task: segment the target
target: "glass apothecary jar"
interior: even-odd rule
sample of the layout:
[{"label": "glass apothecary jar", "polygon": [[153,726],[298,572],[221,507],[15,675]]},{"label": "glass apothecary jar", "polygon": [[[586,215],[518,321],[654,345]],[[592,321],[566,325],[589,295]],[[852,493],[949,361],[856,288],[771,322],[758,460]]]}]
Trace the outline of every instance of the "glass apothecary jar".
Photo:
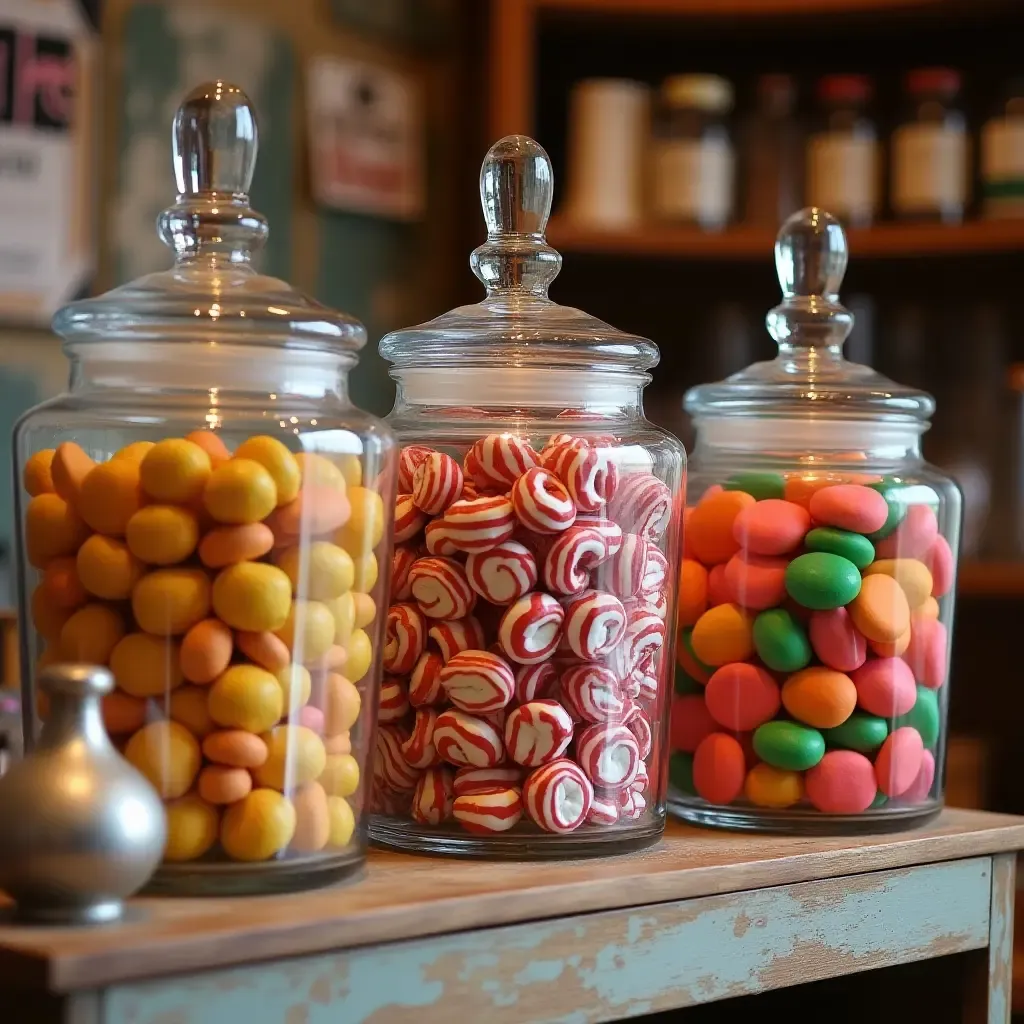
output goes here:
[{"label": "glass apothecary jar", "polygon": [[552,196],[552,171],[546,152],[528,137],[512,136],[495,143],[484,160],[479,185],[489,237],[472,255],[471,266],[488,291],[485,299],[381,340],[381,354],[392,362],[398,393],[389,422],[401,442],[394,556],[384,646],[371,837],[407,849],[474,855],[564,857],[625,851],[657,840],[665,824],[666,749],[678,535],[682,511],[685,455],[679,442],[644,419],[641,395],[659,355],[655,346],[546,297],[562,259],[543,239]]},{"label": "glass apothecary jar", "polygon": [[25,730],[29,745],[46,710],[32,683],[41,665],[68,660],[109,666],[118,685],[104,701],[104,723],[119,749],[152,783],[167,803],[168,845],[153,887],[163,891],[234,893],[287,889],[330,882],[357,867],[365,856],[365,768],[374,733],[397,451],[388,427],[349,404],[346,378],[366,337],[363,326],[256,272],[249,259],[267,236],[266,220],[247,204],[258,141],[254,111],[241,90],[217,81],[186,96],[174,122],[173,145],[178,198],[159,220],[160,234],[175,253],[174,267],[62,309],[53,321],[72,367],[67,392],[27,413],[15,431]]},{"label": "glass apothecary jar", "polygon": [[687,820],[726,827],[799,832],[845,832],[910,827],[941,809],[948,698],[947,684],[962,496],[954,483],[921,457],[920,441],[934,407],[933,399],[845,360],[841,351],[853,319],[837,298],[847,259],[845,234],[836,219],[812,207],[792,216],[779,232],[774,255],[784,298],[766,320],[780,353],[725,380],[692,389],[685,398],[696,428],[680,585],[675,693],[671,715],[671,810]]}]

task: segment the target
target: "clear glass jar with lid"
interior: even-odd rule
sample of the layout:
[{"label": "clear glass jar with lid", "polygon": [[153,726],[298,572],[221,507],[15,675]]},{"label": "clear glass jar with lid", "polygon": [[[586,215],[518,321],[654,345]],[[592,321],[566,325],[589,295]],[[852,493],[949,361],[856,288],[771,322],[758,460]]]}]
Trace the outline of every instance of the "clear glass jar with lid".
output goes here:
[{"label": "clear glass jar with lid", "polygon": [[250,258],[267,236],[267,221],[247,203],[258,143],[254,110],[238,88],[216,81],[192,91],[177,112],[172,136],[178,200],[159,217],[160,234],[175,256],[173,267],[64,308],[53,321],[71,365],[67,392],[27,413],[15,430],[21,624],[25,729],[29,746],[47,709],[35,692],[34,679],[42,665],[63,661],[108,665],[117,687],[103,702],[105,725],[120,750],[153,784],[166,802],[169,844],[153,886],[160,891],[234,893],[288,889],[330,882],[358,867],[365,853],[365,767],[373,736],[397,452],[388,427],[349,404],[346,377],[366,339],[364,326],[255,271]]},{"label": "clear glass jar with lid", "polygon": [[837,298],[848,257],[843,229],[828,213],[809,207],[782,225],[774,252],[784,300],[766,318],[780,353],[721,382],[692,388],[685,400],[696,426],[679,593],[677,659],[670,739],[671,810],[690,821],[736,828],[802,832],[844,832],[909,827],[941,809],[948,698],[948,670],[962,497],[953,481],[921,457],[920,441],[935,406],[929,395],[896,384],[869,368],[845,361],[841,350],[853,319]]},{"label": "clear glass jar with lid", "polygon": [[398,397],[388,422],[401,441],[394,558],[386,626],[371,836],[401,848],[469,855],[564,857],[629,850],[657,840],[664,828],[666,735],[675,584],[685,456],[678,441],[643,418],[642,392],[659,357],[656,346],[546,297],[562,259],[544,240],[554,181],[548,156],[532,139],[513,135],[494,144],[483,162],[479,185],[488,234],[470,262],[487,291],[485,299],[381,340],[381,354],[392,362]]}]

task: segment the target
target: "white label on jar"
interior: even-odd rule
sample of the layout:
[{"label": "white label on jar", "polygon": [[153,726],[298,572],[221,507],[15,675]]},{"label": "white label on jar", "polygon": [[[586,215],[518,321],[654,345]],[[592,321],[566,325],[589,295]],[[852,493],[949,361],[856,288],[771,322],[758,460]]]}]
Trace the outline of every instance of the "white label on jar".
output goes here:
[{"label": "white label on jar", "polygon": [[902,125],[893,133],[893,208],[900,212],[921,212],[965,205],[967,192],[967,140],[964,130],[936,124],[921,123]]},{"label": "white label on jar", "polygon": [[653,186],[653,207],[656,215],[666,219],[683,219],[711,227],[726,224],[732,211],[734,180],[734,153],[728,138],[712,138],[696,140],[664,140],[655,144],[652,156]]},{"label": "white label on jar", "polygon": [[827,132],[811,136],[808,148],[808,202],[812,205],[821,207],[836,215],[855,221],[871,219],[877,209],[878,191],[878,157],[876,140],[869,136],[859,136],[846,132]]},{"label": "white label on jar", "polygon": [[982,129],[981,150],[981,176],[984,181],[997,181],[1024,177],[1024,119],[1020,118],[990,120]]}]

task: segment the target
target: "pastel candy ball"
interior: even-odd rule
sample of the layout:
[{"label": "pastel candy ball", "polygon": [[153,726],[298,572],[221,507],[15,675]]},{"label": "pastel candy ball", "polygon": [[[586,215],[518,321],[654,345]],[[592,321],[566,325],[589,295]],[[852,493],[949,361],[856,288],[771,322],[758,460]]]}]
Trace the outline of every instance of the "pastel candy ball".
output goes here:
[{"label": "pastel candy ball", "polygon": [[187,509],[169,505],[149,505],[136,512],[127,522],[125,534],[127,545],[134,556],[143,562],[156,565],[172,565],[188,558],[196,548],[200,530],[195,514]]},{"label": "pastel candy ball", "polygon": [[728,729],[738,732],[746,732],[754,729],[773,718],[778,712],[780,705],[779,687],[769,672],[758,666],[743,662],[736,662],[718,668],[705,687],[705,701],[709,712],[716,722]]},{"label": "pastel candy ball", "polygon": [[933,587],[932,575],[925,563],[916,559],[879,559],[863,569],[864,575],[886,575],[895,579],[903,591],[911,610],[916,610],[931,596]]},{"label": "pastel candy ball", "polygon": [[143,495],[140,483],[140,465],[129,458],[96,464],[83,480],[77,502],[77,509],[87,524],[95,531],[109,536],[122,537],[132,516],[143,506]]},{"label": "pastel candy ball", "polygon": [[944,624],[939,620],[916,614],[912,619],[910,630],[910,641],[903,656],[904,660],[919,683],[932,689],[939,689],[946,681],[947,667],[948,633]]},{"label": "pastel candy ball", "polygon": [[870,714],[889,719],[906,714],[912,709],[916,700],[916,687],[913,673],[905,661],[900,658],[872,658],[850,675],[857,690],[857,702],[859,707]]},{"label": "pastel candy ball", "polygon": [[789,563],[785,575],[786,588],[790,596],[799,604],[814,610],[829,610],[847,605],[857,596],[861,588],[861,575],[854,563],[838,555],[814,552],[798,556]]},{"label": "pastel candy ball", "polygon": [[239,524],[254,523],[264,519],[273,511],[277,503],[277,490],[272,476],[260,463],[251,459],[233,458],[210,473],[202,493],[202,499],[206,510],[215,521],[227,524]]},{"label": "pastel candy ball", "polygon": [[839,726],[849,718],[857,705],[857,689],[848,675],[831,669],[816,666],[806,668],[787,679],[782,688],[782,702],[786,709],[796,720],[819,729],[829,729]]},{"label": "pastel candy ball", "polygon": [[45,568],[47,561],[57,557],[74,555],[89,534],[89,528],[72,506],[64,498],[52,493],[44,493],[35,497],[29,502],[25,516],[26,547],[28,560],[34,567]]},{"label": "pastel candy ball", "polygon": [[786,575],[787,563],[785,559],[749,554],[737,553],[725,565],[725,584],[732,602],[748,609],[762,610],[779,604],[786,597]]},{"label": "pastel candy ball", "polygon": [[810,515],[816,523],[864,534],[869,534],[882,528],[887,520],[889,509],[885,499],[876,489],[860,484],[840,484],[823,488],[812,495],[809,502]]},{"label": "pastel candy ball", "polygon": [[143,566],[122,540],[95,533],[85,541],[79,549],[76,558],[77,575],[85,590],[98,597],[109,600],[125,600],[131,596],[133,588],[143,573]]},{"label": "pastel candy ball", "polygon": [[258,785],[278,790],[284,790],[286,782],[290,785],[301,785],[315,780],[322,774],[326,765],[326,752],[321,738],[309,728],[293,725],[277,726],[263,737],[268,749],[268,759],[258,768],[254,770],[254,776]]},{"label": "pastel candy ball", "polygon": [[936,772],[936,763],[933,754],[926,749],[922,753],[921,766],[917,777],[911,785],[902,795],[901,799],[908,803],[919,803],[925,801],[930,794]]},{"label": "pastel candy ball", "polygon": [[261,734],[269,731],[281,719],[284,708],[284,699],[282,689],[277,679],[267,671],[252,665],[238,664],[231,667],[211,685],[208,700],[209,712],[214,722],[225,728],[238,729]]},{"label": "pastel candy ball", "polygon": [[924,746],[920,734],[912,727],[904,726],[894,730],[883,744],[876,757],[874,766],[878,789],[890,797],[897,797],[902,795],[913,785],[920,771],[924,752]]},{"label": "pastel candy ball", "polygon": [[292,604],[292,585],[287,575],[278,567],[256,562],[243,562],[224,569],[217,576],[212,589],[212,605],[217,616],[232,628],[249,632],[274,631],[282,628],[288,619]]},{"label": "pastel candy ball", "polygon": [[43,449],[30,456],[26,461],[22,476],[23,485],[27,493],[32,497],[55,490],[51,470],[55,449]]},{"label": "pastel candy ball", "polygon": [[856,629],[846,608],[838,608],[833,610],[813,612],[809,625],[809,638],[815,654],[827,667],[849,673],[863,665],[867,656],[867,646],[865,638]]},{"label": "pastel candy ball", "polygon": [[953,585],[955,574],[955,561],[948,541],[941,535],[937,535],[927,554],[922,557],[932,576],[933,585],[931,595],[934,598],[942,597],[949,593]]},{"label": "pastel candy ball", "polygon": [[807,510],[801,506],[781,499],[769,498],[744,507],[736,516],[733,523],[733,536],[740,549],[754,554],[771,556],[787,554],[798,548],[811,525],[811,517]]},{"label": "pastel candy ball", "polygon": [[923,504],[909,506],[903,520],[892,534],[876,543],[876,552],[878,558],[925,558],[931,550],[938,536],[938,522],[934,511],[930,506]]},{"label": "pastel candy ball", "polygon": [[179,665],[179,648],[177,643],[167,638],[146,633],[136,632],[124,636],[113,649],[110,655],[110,667],[119,689],[136,698],[159,698],[181,685],[184,679]]},{"label": "pastel candy ball", "polygon": [[867,810],[875,799],[877,787],[873,763],[864,755],[852,750],[834,750],[826,753],[817,765],[807,772],[804,780],[806,795],[814,807],[823,813],[840,814],[858,814]]},{"label": "pastel candy ball", "polygon": [[60,630],[59,643],[60,654],[67,660],[100,665],[108,664],[112,652],[125,633],[124,619],[116,609],[100,603],[92,603],[84,606],[68,617]]},{"label": "pastel candy ball", "polygon": [[726,579],[726,563],[714,565],[708,572],[707,601],[708,607],[714,607],[731,601],[729,589]]},{"label": "pastel candy ball", "polygon": [[162,636],[181,635],[209,614],[210,605],[210,582],[206,574],[200,569],[175,568],[155,570],[142,577],[132,590],[132,610],[138,624],[144,631]]},{"label": "pastel candy ball", "polygon": [[301,478],[299,464],[291,451],[279,439],[269,436],[263,435],[249,438],[239,446],[235,453],[236,458],[255,461],[264,467],[273,479],[276,489],[278,505],[284,505],[294,500],[299,493]]}]

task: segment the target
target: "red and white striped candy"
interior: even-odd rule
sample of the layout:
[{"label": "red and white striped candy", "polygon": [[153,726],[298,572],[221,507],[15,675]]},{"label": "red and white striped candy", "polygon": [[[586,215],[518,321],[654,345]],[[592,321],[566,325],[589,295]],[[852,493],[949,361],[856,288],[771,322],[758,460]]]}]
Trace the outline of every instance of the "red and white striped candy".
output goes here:
[{"label": "red and white striped candy", "polygon": [[554,665],[549,660],[538,664],[519,666],[515,674],[516,683],[514,700],[521,705],[537,699],[551,697],[558,681],[558,673]]},{"label": "red and white striped candy", "polygon": [[624,479],[618,489],[611,507],[611,516],[621,523],[628,526],[632,532],[639,534],[651,541],[658,541],[664,533],[670,520],[672,509],[672,494],[668,486],[652,474],[635,474]]},{"label": "red and white striped candy", "polygon": [[402,744],[402,752],[408,764],[415,769],[427,769],[441,763],[434,744],[434,732],[438,715],[437,711],[430,707],[417,709],[411,732]]},{"label": "red and white striped candy", "polygon": [[574,442],[581,446],[588,444],[586,440],[575,435],[567,433],[557,433],[550,435],[544,446],[543,453],[554,447],[565,444],[570,444]]},{"label": "red and white striped candy", "polygon": [[648,546],[646,563],[640,589],[642,594],[652,594],[659,593],[665,584],[669,574],[669,565],[667,559],[660,549],[652,544]]},{"label": "red and white striped candy", "polygon": [[518,788],[490,790],[456,797],[453,806],[453,816],[467,832],[482,834],[489,834],[507,831],[515,827],[522,818],[523,808],[521,793]]},{"label": "red and white striped candy", "polygon": [[449,700],[456,708],[476,714],[485,715],[505,707],[513,698],[515,691],[515,680],[512,670],[503,659],[487,651],[467,650],[454,655],[441,671],[441,682]]},{"label": "red and white striped candy", "polygon": [[650,755],[653,743],[652,728],[650,718],[639,706],[635,706],[634,713],[627,718],[625,724],[636,740],[640,758],[645,759]]},{"label": "red and white striped candy", "polygon": [[574,526],[559,535],[548,550],[543,562],[543,579],[546,587],[553,593],[566,596],[575,594],[587,588],[590,578],[590,570],[607,558],[607,545],[598,531],[588,528]]},{"label": "red and white striped candy", "polygon": [[522,475],[512,486],[511,499],[516,516],[526,528],[542,534],[558,533],[570,527],[576,518],[577,509],[566,488],[554,474],[543,468],[535,467]]},{"label": "red and white striped candy", "polygon": [[666,621],[668,616],[668,597],[667,588],[663,588],[662,590],[650,593],[641,592],[640,597],[643,603],[659,617],[662,621]]},{"label": "red and white striped candy", "polygon": [[626,612],[620,600],[611,594],[595,590],[588,590],[565,601],[564,636],[571,651],[579,657],[587,661],[595,660],[611,652],[623,639],[627,624]]},{"label": "red and white striped candy", "polygon": [[630,676],[636,691],[635,695],[638,699],[649,702],[657,700],[659,689],[659,680],[658,675],[652,664],[649,658],[645,666],[638,666]]},{"label": "red and white striped candy", "polygon": [[451,818],[453,806],[453,779],[451,770],[446,767],[433,767],[427,769],[421,777],[413,793],[411,815],[414,820],[420,824],[436,826]]},{"label": "red and white striped candy", "polygon": [[400,544],[412,540],[426,527],[428,517],[414,503],[412,494],[398,494],[395,507],[395,543]]},{"label": "red and white striped candy", "polygon": [[413,499],[417,507],[429,515],[439,515],[460,497],[463,487],[463,472],[457,461],[445,453],[433,452],[420,463],[415,471],[413,482]]},{"label": "red and white striped candy", "polygon": [[642,759],[638,766],[637,773],[629,788],[637,792],[642,793],[648,788],[650,781],[647,766]]},{"label": "red and white striped candy", "polygon": [[484,629],[478,619],[472,616],[466,618],[435,623],[428,628],[428,639],[436,644],[440,652],[442,660],[446,663],[454,656],[462,651],[482,649],[485,643]]},{"label": "red and white striped candy", "polygon": [[415,470],[434,451],[430,447],[419,445],[411,445],[403,448],[399,455],[399,491],[411,494],[413,489]]},{"label": "red and white striped candy", "polygon": [[518,706],[509,713],[505,726],[504,735],[506,749],[514,761],[528,767],[535,767],[558,757],[567,747],[572,739],[574,724],[568,712],[556,700],[540,699]]},{"label": "red and white striped candy", "polygon": [[460,554],[459,549],[451,542],[448,528],[442,518],[428,522],[424,530],[424,538],[426,550],[430,555],[446,557],[451,557]]},{"label": "red and white striped candy", "polygon": [[642,816],[646,808],[646,801],[640,791],[630,788],[619,793],[618,797],[620,818],[624,820],[635,820]]},{"label": "red and white striped candy", "polygon": [[475,442],[465,457],[464,464],[467,475],[482,489],[495,489],[507,491],[521,475],[538,464],[538,456],[528,442],[510,433],[488,435]]},{"label": "red and white striped candy", "polygon": [[576,451],[589,448],[590,444],[586,439],[568,434],[556,435],[551,436],[548,443],[537,458],[540,466],[553,473],[561,479],[562,475],[560,467],[569,460]]},{"label": "red and white striped candy", "polygon": [[583,721],[592,722],[622,721],[630,707],[622,686],[612,671],[600,664],[584,664],[568,668],[561,674],[560,691],[563,700]]},{"label": "red and white striped candy", "polygon": [[382,723],[388,723],[400,721],[410,709],[407,690],[403,681],[392,676],[384,676],[379,694],[378,715],[378,721]]},{"label": "red and white striped candy", "polygon": [[420,657],[410,675],[408,692],[410,704],[414,707],[434,706],[444,702],[444,692],[440,679],[440,673],[443,666],[442,656],[432,651],[426,651]]},{"label": "red and white striped candy", "polygon": [[586,820],[588,825],[606,826],[615,824],[619,816],[619,809],[617,797],[595,791]]},{"label": "red and white striped candy", "polygon": [[601,571],[601,581],[606,589],[621,599],[633,598],[640,592],[648,561],[648,543],[644,538],[634,534],[625,534],[619,551],[610,558]]},{"label": "red and white striped candy", "polygon": [[608,558],[618,553],[623,543],[624,535],[622,528],[612,520],[594,515],[577,515],[575,526],[592,529],[599,533],[605,542],[606,548],[606,554]]},{"label": "red and white striped candy", "polygon": [[461,619],[469,614],[476,602],[476,596],[469,584],[463,566],[451,558],[431,557],[417,559],[410,571],[411,590],[421,612],[429,618],[446,620]]},{"label": "red and white striped candy", "polygon": [[590,810],[594,794],[591,782],[575,762],[566,758],[560,758],[538,768],[527,777],[522,790],[523,802],[528,816],[543,830],[555,833],[569,833],[584,823]]},{"label": "red and white striped candy", "polygon": [[459,710],[447,710],[440,714],[435,724],[434,743],[439,754],[446,761],[459,767],[473,767],[484,768],[499,765],[504,759],[505,753],[501,734],[489,722]]},{"label": "red and white striped candy", "polygon": [[595,512],[603,508],[612,498],[616,491],[618,482],[618,471],[606,448],[589,447],[576,449],[569,457],[563,456],[558,463],[558,474],[579,511],[584,512]]},{"label": "red and white striped candy", "polygon": [[466,571],[468,580],[472,588],[482,597],[490,603],[501,606],[510,604],[534,588],[538,579],[537,562],[528,548],[514,540],[507,540],[487,551],[471,553],[467,558]]},{"label": "red and white striped candy", "polygon": [[524,772],[518,765],[509,767],[479,768],[461,768],[455,773],[454,790],[456,796],[468,795],[474,793],[511,788],[520,788]]},{"label": "red and white striped candy", "polygon": [[560,638],[565,613],[556,599],[542,592],[533,592],[522,597],[509,607],[500,620],[498,631],[498,642],[505,656],[517,664],[530,665],[545,661],[554,653]]},{"label": "red and white striped candy", "polygon": [[504,728],[507,720],[508,710],[507,706],[494,711],[481,714],[479,717],[492,725],[503,736]]},{"label": "red and white striped candy", "polygon": [[414,548],[400,545],[395,548],[392,561],[391,584],[391,597],[393,601],[407,601],[413,598],[409,578],[409,573],[418,556]]},{"label": "red and white striped candy", "polygon": [[635,608],[630,609],[626,626],[624,641],[626,661],[631,671],[646,659],[664,646],[666,635],[666,624],[656,608],[641,603]]},{"label": "red and white striped candy", "polygon": [[426,623],[417,605],[409,603],[398,603],[390,606],[386,617],[385,636],[382,658],[384,672],[401,675],[411,672],[426,646]]},{"label": "red and white striped candy", "polygon": [[639,750],[636,738],[629,728],[621,724],[604,723],[587,726],[578,733],[576,740],[577,760],[595,787],[606,791],[617,792],[627,788],[635,778],[640,760]]},{"label": "red and white striped candy", "polygon": [[374,779],[385,789],[398,792],[405,792],[413,790],[419,779],[419,772],[408,764],[402,752],[402,744],[404,736],[396,726],[384,725],[378,727],[374,763]]},{"label": "red and white striped candy", "polygon": [[444,539],[460,551],[468,553],[488,550],[510,538],[515,528],[516,522],[511,501],[503,495],[498,495],[458,501],[449,507],[441,521],[445,526]]}]

